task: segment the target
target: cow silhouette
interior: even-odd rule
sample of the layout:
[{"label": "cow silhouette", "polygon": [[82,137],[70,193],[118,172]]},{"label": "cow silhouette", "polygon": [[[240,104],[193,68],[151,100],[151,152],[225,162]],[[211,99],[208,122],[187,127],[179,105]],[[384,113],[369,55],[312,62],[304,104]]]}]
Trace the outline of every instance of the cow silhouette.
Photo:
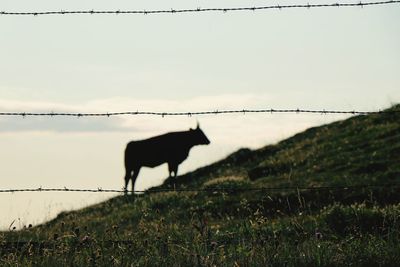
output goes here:
[{"label": "cow silhouette", "polygon": [[127,194],[127,187],[130,180],[132,181],[132,191],[134,191],[134,186],[141,167],[155,167],[164,163],[168,163],[169,177],[176,177],[177,175],[179,164],[183,162],[188,156],[190,150],[193,146],[210,144],[209,140],[197,124],[197,128],[186,131],[172,132],[157,136],[148,139],[136,141],[132,141],[127,144],[125,151],[125,168],[126,172],[125,177],[125,194]]}]

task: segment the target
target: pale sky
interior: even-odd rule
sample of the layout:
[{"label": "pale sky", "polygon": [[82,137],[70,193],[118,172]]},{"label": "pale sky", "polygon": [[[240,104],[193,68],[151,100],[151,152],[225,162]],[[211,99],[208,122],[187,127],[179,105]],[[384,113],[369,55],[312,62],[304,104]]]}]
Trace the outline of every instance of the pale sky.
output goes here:
[{"label": "pale sky", "polygon": [[[180,111],[271,108],[293,108],[359,110],[378,110],[400,102],[400,4],[375,7],[273,10],[249,12],[149,15],[77,15],[25,17],[0,16],[0,111],[26,111],[104,112],[145,110],[164,111]],[[171,131],[185,130],[195,126],[197,119],[211,141],[211,145],[195,147],[188,158],[180,167],[180,174],[220,159],[241,147],[257,148],[277,142],[307,128],[345,118],[346,116],[318,115],[241,114],[212,116],[159,118],[151,116],[103,118],[26,118],[0,117],[0,188],[60,187],[83,188],[121,188],[123,184],[123,151],[127,142]],[[0,197],[0,228],[7,228],[14,219],[17,227],[25,224],[42,222],[55,216],[60,211],[79,208],[113,196],[112,194],[68,193],[2,193]],[[1,11],[89,10],[94,9],[127,10],[254,6],[277,4],[307,4],[308,1],[189,1],[64,1],[3,1],[0,6]],[[164,165],[158,168],[142,170],[136,185],[138,190],[160,183],[167,175],[167,169]],[[310,1],[310,3],[333,3],[329,1]]]}]

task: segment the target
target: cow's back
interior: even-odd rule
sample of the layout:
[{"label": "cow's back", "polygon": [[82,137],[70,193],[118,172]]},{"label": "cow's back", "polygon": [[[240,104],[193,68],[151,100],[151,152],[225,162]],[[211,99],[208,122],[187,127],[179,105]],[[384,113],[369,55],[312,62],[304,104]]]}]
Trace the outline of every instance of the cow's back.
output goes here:
[{"label": "cow's back", "polygon": [[131,165],[139,167],[141,166],[154,167],[170,161],[176,158],[183,158],[182,153],[187,155],[188,149],[184,143],[185,138],[185,132],[173,132],[143,140],[136,141],[132,141],[128,143],[125,151],[125,164]]}]

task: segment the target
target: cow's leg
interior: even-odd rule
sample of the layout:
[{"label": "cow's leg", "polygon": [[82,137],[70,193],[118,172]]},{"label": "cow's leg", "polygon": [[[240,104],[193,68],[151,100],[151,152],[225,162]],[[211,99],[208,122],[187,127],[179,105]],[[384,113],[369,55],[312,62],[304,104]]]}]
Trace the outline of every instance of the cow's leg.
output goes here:
[{"label": "cow's leg", "polygon": [[173,164],[169,162],[168,163],[169,177],[167,178],[172,178],[173,166]]},{"label": "cow's leg", "polygon": [[140,168],[141,167],[136,167],[135,169],[134,167],[132,178],[132,195],[134,198],[134,188],[135,182],[139,174]]},{"label": "cow's leg", "polygon": [[173,166],[174,178],[178,177],[177,176],[178,168],[178,164],[177,164]]},{"label": "cow's leg", "polygon": [[126,173],[124,179],[125,181],[124,194],[127,195],[127,188],[129,181],[131,178],[132,174],[132,170],[130,168],[126,168]]},{"label": "cow's leg", "polygon": [[[175,188],[175,179],[177,175],[178,165],[179,164],[172,163],[168,163],[169,173],[169,179],[171,180],[174,190]],[[173,172],[173,176],[172,174]]]},{"label": "cow's leg", "polygon": [[[168,163],[169,174],[169,178],[175,178],[177,176],[178,164],[172,163]],[[174,175],[171,174],[173,173]]]}]

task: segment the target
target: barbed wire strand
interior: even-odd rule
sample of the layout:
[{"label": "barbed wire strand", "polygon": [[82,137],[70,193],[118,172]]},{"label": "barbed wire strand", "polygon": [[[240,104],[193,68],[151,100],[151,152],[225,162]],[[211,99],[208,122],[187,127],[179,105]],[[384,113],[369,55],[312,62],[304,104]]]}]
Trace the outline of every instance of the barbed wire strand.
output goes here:
[{"label": "barbed wire strand", "polygon": [[218,8],[202,8],[200,7],[192,9],[178,9],[156,10],[86,10],[78,10],[70,11],[66,10],[54,11],[37,11],[19,12],[1,11],[0,15],[26,16],[29,15],[35,16],[44,15],[61,15],[84,14],[88,14],[92,15],[97,14],[141,14],[145,15],[152,14],[175,14],[182,13],[215,12],[242,11],[246,11],[269,10],[274,9],[279,10],[293,8],[304,8],[309,9],[314,8],[337,7],[360,7],[382,5],[392,4],[396,4],[400,3],[400,1],[396,0],[391,0],[387,1],[363,2],[344,3],[318,4],[304,4],[282,5],[257,6],[249,7],[240,7]]},{"label": "barbed wire strand", "polygon": [[231,192],[254,191],[275,191],[298,190],[346,190],[368,188],[400,188],[400,184],[366,184],[364,185],[334,186],[328,186],[308,187],[298,186],[276,187],[264,187],[242,188],[225,187],[221,187],[193,188],[153,188],[146,190],[135,190],[113,189],[104,189],[100,188],[94,189],[86,189],[66,188],[68,187],[60,188],[46,188],[38,187],[40,188],[6,189],[0,189],[0,193],[32,192],[80,192],[103,193],[149,193],[172,192]]},{"label": "barbed wire strand", "polygon": [[0,116],[10,116],[33,117],[45,116],[54,117],[106,117],[128,115],[148,115],[165,117],[168,116],[184,116],[207,115],[230,114],[261,113],[293,113],[328,114],[366,115],[373,114],[381,114],[400,113],[400,110],[357,111],[355,110],[328,110],[324,109],[322,110],[300,109],[275,109],[272,108],[268,109],[243,109],[221,110],[198,111],[188,112],[169,112],[147,111],[134,111],[112,112],[89,113],[81,112],[0,112]]}]

